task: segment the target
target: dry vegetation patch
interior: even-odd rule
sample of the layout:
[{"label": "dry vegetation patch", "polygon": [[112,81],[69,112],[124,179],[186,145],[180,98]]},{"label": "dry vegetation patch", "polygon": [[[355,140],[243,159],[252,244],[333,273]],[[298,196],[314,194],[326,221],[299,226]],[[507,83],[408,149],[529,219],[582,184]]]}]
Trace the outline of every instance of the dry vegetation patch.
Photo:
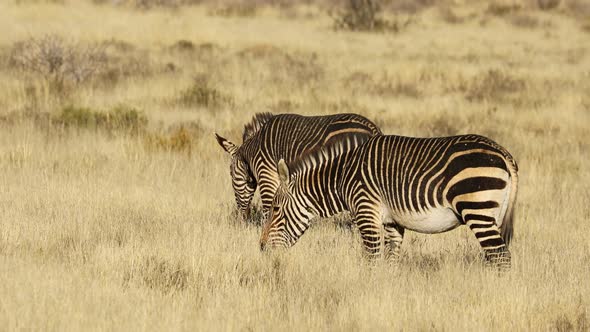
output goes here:
[{"label": "dry vegetation patch", "polygon": [[[383,9],[380,1],[376,0],[348,0],[344,9],[337,10],[333,15],[334,25],[334,29],[342,29],[354,31],[367,31],[390,32],[398,32],[408,26],[412,21],[411,15],[405,18],[401,18],[397,16],[387,17],[383,16]],[[395,9],[404,9],[403,5]]]},{"label": "dry vegetation patch", "polygon": [[145,135],[144,140],[146,148],[151,151],[161,151],[186,153],[189,157],[194,149],[195,141],[202,138],[202,128],[197,124],[193,123],[183,124],[178,124],[169,128],[164,132],[149,133]]},{"label": "dry vegetation patch", "polygon": [[231,105],[233,102],[232,98],[221,92],[210,83],[210,78],[206,75],[202,74],[195,77],[192,85],[179,93],[176,102],[183,106],[188,108],[195,107],[203,107],[208,109],[220,107],[224,105]]},{"label": "dry vegetation patch", "polygon": [[244,48],[236,53],[236,59],[241,65],[252,68],[253,74],[257,71],[255,66],[262,66],[266,68],[273,68],[266,79],[272,84],[285,84],[292,85],[294,80],[298,84],[308,84],[320,81],[324,78],[325,70],[317,61],[317,54],[292,53],[272,45],[264,44],[258,44]]},{"label": "dry vegetation patch", "polygon": [[169,259],[160,258],[156,256],[148,256],[142,261],[138,262],[132,266],[130,270],[125,271],[123,279],[123,286],[127,286],[133,282],[146,287],[166,293],[183,291],[188,287],[190,282],[194,282],[191,271],[183,263],[179,262],[171,263]]},{"label": "dry vegetation patch", "polygon": [[[590,289],[586,281],[590,264],[588,166],[590,109],[587,49],[583,1],[562,1],[557,7],[539,11],[537,1],[505,1],[507,8],[496,7],[492,2],[383,0],[373,19],[416,18],[402,33],[359,33],[347,28],[334,32],[328,8],[344,13],[348,1],[296,4],[273,0],[241,1],[106,1],[65,1],[57,5],[41,1],[0,3],[0,87],[0,261],[0,272],[1,326],[8,330],[130,330],[200,330],[205,329],[300,330],[588,330]],[[487,135],[509,149],[520,165],[520,185],[512,272],[500,277],[482,264],[478,242],[465,226],[441,235],[423,235],[407,231],[398,264],[369,264],[362,257],[362,243],[347,214],[316,222],[292,250],[270,255],[260,253],[258,242],[263,218],[257,196],[251,225],[240,224],[228,174],[229,160],[211,134],[217,130],[239,143],[243,127],[256,111],[309,114],[359,113],[376,122],[386,134],[434,136],[474,133]],[[284,9],[314,14],[285,18]],[[226,12],[211,12],[225,6]]]},{"label": "dry vegetation patch", "polygon": [[490,100],[499,101],[505,100],[516,94],[517,95],[525,89],[526,85],[523,79],[516,78],[502,70],[491,69],[473,78],[467,85],[465,89],[467,100],[472,101],[492,101]]},{"label": "dry vegetation patch", "polygon": [[106,55],[101,44],[87,45],[69,42],[56,35],[46,35],[39,38],[32,38],[15,44],[12,49],[10,60],[10,65],[26,74],[39,77],[47,82],[52,89],[59,93],[65,93],[66,89],[72,89],[76,86],[92,79],[104,69],[106,62]]},{"label": "dry vegetation patch", "polygon": [[66,128],[101,129],[111,132],[118,131],[137,134],[145,130],[147,123],[147,119],[141,111],[131,107],[121,105],[113,108],[107,111],[98,111],[83,107],[68,106],[63,108],[60,113],[53,118],[54,125],[60,126]]}]

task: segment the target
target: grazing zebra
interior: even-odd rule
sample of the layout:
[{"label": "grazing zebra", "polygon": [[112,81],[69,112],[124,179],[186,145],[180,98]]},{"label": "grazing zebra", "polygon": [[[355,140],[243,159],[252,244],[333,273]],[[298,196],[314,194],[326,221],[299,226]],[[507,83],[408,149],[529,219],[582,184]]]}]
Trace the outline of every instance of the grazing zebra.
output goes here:
[{"label": "grazing zebra", "polygon": [[511,155],[502,147],[488,138],[476,135],[464,135],[452,137],[420,138],[396,136],[375,136],[351,151],[338,151],[338,144],[312,153],[288,165],[282,159],[278,165],[281,183],[272,202],[272,210],[263,229],[260,244],[262,251],[267,247],[291,247],[306,230],[312,217],[317,216],[327,217],[343,210],[349,210],[362,237],[366,254],[370,257],[384,256],[389,259],[398,257],[405,229],[423,233],[442,233],[465,223],[472,230],[483,249],[488,262],[503,269],[510,268],[510,253],[508,249],[513,229],[513,211],[517,190],[517,166]]},{"label": "grazing zebra", "polygon": [[367,140],[372,136],[382,133],[376,125],[366,118],[356,114],[340,114],[324,116],[304,116],[293,114],[284,114],[274,115],[270,113],[258,113],[253,118],[244,128],[243,135],[243,144],[239,146],[216,134],[217,141],[225,151],[232,156],[230,171],[236,202],[241,215],[245,221],[249,218],[251,200],[258,185],[260,189],[263,211],[268,211],[272,201],[275,191],[279,184],[279,179],[276,167],[278,161],[282,159],[290,162],[314,149],[346,139],[343,147],[348,150],[354,146],[349,144],[359,144]]}]

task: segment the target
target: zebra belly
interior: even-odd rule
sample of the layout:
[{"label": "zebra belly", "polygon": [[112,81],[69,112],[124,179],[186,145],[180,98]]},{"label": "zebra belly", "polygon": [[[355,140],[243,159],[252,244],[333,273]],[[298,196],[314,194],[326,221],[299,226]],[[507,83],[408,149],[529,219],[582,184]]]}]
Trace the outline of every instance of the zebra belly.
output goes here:
[{"label": "zebra belly", "polygon": [[410,230],[421,233],[427,233],[429,234],[446,232],[455,228],[462,224],[460,221],[450,208],[433,208],[423,212],[405,213],[400,214],[398,213],[391,213],[390,215],[394,222],[403,227]]}]

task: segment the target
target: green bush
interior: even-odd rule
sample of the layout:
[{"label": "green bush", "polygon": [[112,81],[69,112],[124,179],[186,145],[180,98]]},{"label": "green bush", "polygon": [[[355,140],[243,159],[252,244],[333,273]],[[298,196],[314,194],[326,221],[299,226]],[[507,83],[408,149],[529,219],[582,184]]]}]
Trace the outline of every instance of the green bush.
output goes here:
[{"label": "green bush", "polygon": [[102,129],[110,131],[121,131],[131,133],[138,133],[143,130],[147,124],[147,119],[140,110],[130,107],[121,105],[105,112],[94,110],[90,108],[84,107],[67,106],[62,109],[61,113],[54,117],[54,124],[60,125],[64,127],[71,127],[91,129]]}]

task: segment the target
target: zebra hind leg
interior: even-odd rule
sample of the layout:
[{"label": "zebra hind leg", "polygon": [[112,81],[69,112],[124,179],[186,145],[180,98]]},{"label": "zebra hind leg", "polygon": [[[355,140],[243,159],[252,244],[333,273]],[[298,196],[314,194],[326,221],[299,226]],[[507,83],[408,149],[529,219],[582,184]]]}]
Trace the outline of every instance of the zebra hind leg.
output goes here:
[{"label": "zebra hind leg", "polygon": [[[488,215],[491,213],[480,214],[473,210],[463,211],[463,219],[468,226],[474,233],[485,253],[485,258],[488,264],[502,271],[511,269],[511,255],[504,241],[501,236],[500,230],[496,224],[495,218]],[[491,215],[499,215],[495,213]]]},{"label": "zebra hind leg", "polygon": [[505,246],[496,249],[486,250],[485,255],[486,261],[491,265],[495,267],[502,271],[506,271],[510,269],[511,265],[511,255],[509,250]]},{"label": "zebra hind leg", "polygon": [[405,229],[399,226],[392,223],[384,223],[384,249],[385,259],[390,262],[397,262],[399,258],[400,254],[400,249],[403,239]]}]

